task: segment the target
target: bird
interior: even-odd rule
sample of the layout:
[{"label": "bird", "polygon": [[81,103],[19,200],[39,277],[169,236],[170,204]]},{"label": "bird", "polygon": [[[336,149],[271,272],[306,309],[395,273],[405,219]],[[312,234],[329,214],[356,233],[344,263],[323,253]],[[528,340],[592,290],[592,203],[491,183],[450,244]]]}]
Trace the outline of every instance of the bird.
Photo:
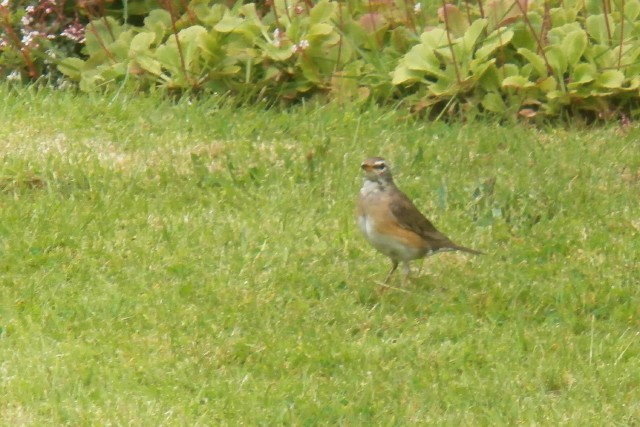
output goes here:
[{"label": "bird", "polygon": [[395,184],[388,162],[382,157],[371,157],[362,162],[361,167],[364,174],[364,181],[359,193],[356,210],[357,223],[364,236],[375,249],[390,258],[393,266],[384,281],[386,285],[400,263],[403,263],[403,283],[407,282],[410,272],[410,261],[426,257],[440,252],[451,251],[460,251],[478,255],[484,254],[483,252],[456,244],[441,232],[423,215],[409,198]]}]

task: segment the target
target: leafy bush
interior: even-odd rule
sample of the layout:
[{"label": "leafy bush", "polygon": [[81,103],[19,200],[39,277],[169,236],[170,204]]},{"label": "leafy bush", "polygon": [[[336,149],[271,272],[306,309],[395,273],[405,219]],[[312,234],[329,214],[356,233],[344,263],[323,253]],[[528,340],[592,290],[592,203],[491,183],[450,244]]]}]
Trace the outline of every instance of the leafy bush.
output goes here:
[{"label": "leafy bush", "polygon": [[640,0],[622,0],[617,3],[606,0],[566,0],[560,3],[517,0],[492,0],[488,2],[445,4],[428,12],[412,0],[312,1],[275,0],[257,3],[230,2],[224,3],[202,0],[125,1],[121,7],[99,0],[88,2],[41,1],[34,5],[19,4],[9,7],[6,0],[0,6],[3,32],[0,43],[0,71],[6,76],[11,71],[32,79],[52,70],[47,66],[55,61],[57,69],[87,92],[129,83],[141,89],[158,86],[170,91],[199,91],[237,94],[250,99],[266,98],[295,101],[314,94],[349,101],[402,99],[417,111],[426,109],[436,114],[471,114],[489,111],[500,115],[528,117],[583,113],[602,118],[632,113],[638,101],[640,40]]},{"label": "leafy bush", "polygon": [[415,98],[423,107],[440,103],[455,106],[464,111],[480,105],[482,109],[499,113],[516,112],[522,116],[530,117],[540,114],[555,116],[565,112],[592,112],[598,117],[610,117],[620,110],[628,111],[637,104],[640,81],[638,57],[640,53],[639,28],[640,2],[633,0],[619,3],[603,2],[564,1],[561,7],[549,7],[549,3],[539,4],[524,1],[494,0],[484,8],[468,8],[464,11],[448,4],[440,13],[445,26],[428,30],[422,34],[420,43],[403,56],[394,72],[393,83],[399,85],[413,85],[416,91]]},{"label": "leafy bush", "polygon": [[181,16],[169,7],[150,11],[139,28],[107,17],[92,21],[86,28],[85,58],[68,58],[60,63],[60,70],[78,83],[84,91],[114,83],[118,84],[132,75],[136,77],[136,83],[144,86],[159,85],[171,90],[200,90],[241,93],[257,97],[276,97],[294,99],[314,93],[329,93],[335,97],[346,99],[388,96],[393,90],[389,76],[399,57],[410,44],[406,28],[399,25],[392,29],[386,20],[379,28],[355,19],[340,3],[323,0],[314,5],[300,4],[288,8],[286,0],[275,0],[266,13],[261,13],[253,3],[245,4],[238,3],[233,7],[194,0]]},{"label": "leafy bush", "polygon": [[84,42],[84,26],[74,8],[67,5],[64,1],[46,0],[36,2],[3,0],[0,5],[0,76],[16,80],[24,78],[36,79],[45,74],[50,75],[56,71],[55,65],[59,59],[78,53],[80,44]]}]

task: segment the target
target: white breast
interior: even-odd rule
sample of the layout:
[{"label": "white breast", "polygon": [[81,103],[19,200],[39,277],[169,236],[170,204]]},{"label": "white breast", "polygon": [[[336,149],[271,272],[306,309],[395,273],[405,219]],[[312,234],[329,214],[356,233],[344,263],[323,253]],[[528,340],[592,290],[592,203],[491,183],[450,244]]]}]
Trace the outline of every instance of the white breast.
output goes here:
[{"label": "white breast", "polygon": [[358,224],[360,229],[372,246],[380,252],[393,259],[398,260],[406,261],[419,258],[420,254],[418,250],[412,247],[406,245],[400,240],[391,235],[377,232],[375,224],[372,218],[365,215],[358,216]]}]

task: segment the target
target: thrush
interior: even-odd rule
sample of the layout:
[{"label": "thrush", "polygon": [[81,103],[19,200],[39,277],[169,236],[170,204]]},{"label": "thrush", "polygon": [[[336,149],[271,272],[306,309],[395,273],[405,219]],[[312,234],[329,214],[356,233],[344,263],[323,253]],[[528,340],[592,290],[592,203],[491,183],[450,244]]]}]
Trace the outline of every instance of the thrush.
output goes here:
[{"label": "thrush", "polygon": [[387,161],[379,157],[372,157],[362,163],[361,168],[364,172],[364,182],[359,194],[357,205],[357,222],[362,232],[373,247],[391,259],[392,267],[384,282],[386,284],[402,261],[403,267],[403,282],[407,280],[410,272],[410,261],[446,251],[459,251],[475,254],[482,254],[482,252],[456,244],[441,232],[418,210],[414,204],[395,184]]}]

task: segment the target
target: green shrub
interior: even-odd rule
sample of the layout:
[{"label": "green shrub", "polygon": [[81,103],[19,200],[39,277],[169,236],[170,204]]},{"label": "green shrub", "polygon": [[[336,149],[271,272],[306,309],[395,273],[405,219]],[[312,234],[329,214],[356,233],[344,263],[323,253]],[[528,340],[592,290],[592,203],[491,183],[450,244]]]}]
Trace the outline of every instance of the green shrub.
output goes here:
[{"label": "green shrub", "polygon": [[[487,3],[446,4],[430,12],[410,0],[376,0],[339,2],[328,0],[298,2],[287,0],[260,3],[226,2],[232,5],[204,0],[146,2],[124,1],[121,8],[105,1],[79,2],[72,9],[54,0],[39,1],[35,10],[51,3],[53,12],[36,19],[48,30],[38,32],[34,46],[17,37],[32,28],[22,22],[28,8],[0,6],[5,31],[0,56],[0,71],[6,76],[12,72],[33,79],[52,71],[48,64],[57,63],[57,69],[86,92],[128,84],[144,90],[153,86],[180,92],[230,93],[246,100],[264,99],[294,101],[314,95],[336,100],[389,102],[401,99],[416,111],[429,110],[433,116],[491,112],[502,116],[541,117],[584,114],[596,119],[633,114],[638,101],[640,0],[627,0],[616,3],[598,0],[533,3],[520,0],[492,0]],[[69,28],[75,28],[77,39],[69,39]]]}]

